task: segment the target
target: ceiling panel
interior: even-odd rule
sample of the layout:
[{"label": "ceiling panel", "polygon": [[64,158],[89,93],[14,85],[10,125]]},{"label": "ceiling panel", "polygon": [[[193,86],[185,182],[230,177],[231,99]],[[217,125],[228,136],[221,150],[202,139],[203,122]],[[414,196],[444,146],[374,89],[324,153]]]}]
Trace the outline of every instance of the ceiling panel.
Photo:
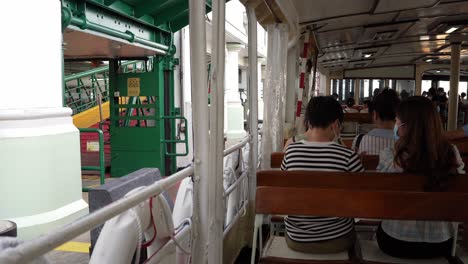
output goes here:
[{"label": "ceiling panel", "polygon": [[399,35],[406,31],[410,27],[413,25],[413,22],[406,23],[400,23],[390,24],[378,25],[376,26],[372,25],[364,27],[364,31],[359,40],[359,43],[370,43],[380,41],[385,41],[394,40],[399,37]]},{"label": "ceiling panel", "polygon": [[398,17],[399,21],[400,20],[412,19],[420,17],[431,17],[448,16],[456,14],[468,13],[468,1],[463,1],[465,2],[460,2],[444,4],[440,4],[435,7],[431,8],[427,8],[414,10],[402,11]]},{"label": "ceiling panel", "polygon": [[418,58],[420,56],[393,56],[391,57],[383,57],[375,59],[373,64],[375,65],[379,65],[398,64],[403,64],[412,62]]},{"label": "ceiling panel", "polygon": [[336,46],[347,45],[356,43],[357,40],[362,32],[363,28],[352,28],[344,30],[325,32],[323,33],[319,33],[316,35],[319,43],[319,47],[322,49],[326,47],[331,47]]},{"label": "ceiling panel", "polygon": [[328,18],[336,17],[369,12],[371,10],[375,0],[355,0],[351,1],[335,0],[292,0],[292,4],[293,3],[298,13],[299,18],[299,22],[306,22],[325,19]]},{"label": "ceiling panel", "polygon": [[431,53],[435,52],[441,47],[446,44],[444,40],[439,40],[437,41],[426,41],[416,42],[406,43],[394,44],[384,53],[387,54],[394,54],[421,53]]},{"label": "ceiling panel", "polygon": [[379,13],[388,12],[418,8],[432,7],[433,6],[439,1],[437,0],[379,0],[374,13]]},{"label": "ceiling panel", "polygon": [[347,17],[343,17],[325,21],[319,23],[315,25],[320,28],[318,32],[334,30],[345,28],[363,26],[371,24],[384,23],[389,22],[395,17],[396,13],[384,13],[386,14],[373,15],[365,14]]}]

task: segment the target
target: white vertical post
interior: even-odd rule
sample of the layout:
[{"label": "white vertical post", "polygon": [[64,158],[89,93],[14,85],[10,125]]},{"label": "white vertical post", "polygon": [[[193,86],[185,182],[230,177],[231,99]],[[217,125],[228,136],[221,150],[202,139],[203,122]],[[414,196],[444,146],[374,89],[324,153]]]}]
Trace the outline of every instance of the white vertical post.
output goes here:
[{"label": "white vertical post", "polygon": [[357,106],[359,104],[360,94],[360,79],[355,79],[354,82],[355,80],[354,87],[355,87],[354,92],[354,99]]},{"label": "white vertical post", "polygon": [[250,149],[249,165],[250,183],[249,182],[250,190],[250,201],[255,201],[256,185],[256,175],[258,160],[258,82],[258,78],[257,45],[257,21],[254,8],[247,8],[248,18],[248,42],[249,78],[248,94],[249,112],[249,127],[251,138],[249,149]]},{"label": "white vertical post", "polygon": [[451,63],[450,86],[450,91],[448,109],[448,123],[447,130],[457,130],[458,103],[458,90],[460,75],[460,57],[461,43],[451,43]]},{"label": "white vertical post", "polygon": [[206,42],[205,19],[205,0],[189,0],[190,49],[191,83],[193,110],[192,114],[193,116],[194,159],[195,159],[194,172],[193,216],[192,217],[194,232],[192,252],[192,263],[206,263],[208,227],[210,225],[208,217],[208,194],[210,190],[208,188],[208,180],[209,165],[208,167],[209,152],[208,113],[208,94],[207,87]]},{"label": "white vertical post", "polygon": [[223,263],[223,239],[224,213],[223,184],[223,164],[224,138],[224,93],[225,81],[224,77],[225,69],[225,0],[215,0],[212,2],[213,12],[212,43],[211,94],[210,117],[210,163],[209,179],[208,183],[209,187],[208,200],[209,223],[208,244],[208,263]]},{"label": "white vertical post", "polygon": [[418,96],[422,94],[422,76],[423,74],[422,65],[415,65],[415,95],[417,95]]},{"label": "white vertical post", "polygon": [[333,79],[331,79],[328,75],[325,77],[326,81],[326,89],[325,94],[326,96],[330,96],[331,94],[332,87],[332,83]]}]

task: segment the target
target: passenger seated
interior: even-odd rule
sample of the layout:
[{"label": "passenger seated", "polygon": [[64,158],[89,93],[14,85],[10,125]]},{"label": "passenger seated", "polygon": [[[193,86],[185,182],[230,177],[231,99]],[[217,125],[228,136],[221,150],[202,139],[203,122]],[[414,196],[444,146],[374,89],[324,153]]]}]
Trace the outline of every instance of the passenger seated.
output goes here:
[{"label": "passenger seated", "polygon": [[[381,152],[378,170],[385,172],[408,172],[421,174],[426,176],[426,191],[444,191],[449,176],[459,173],[463,173],[463,163],[456,147],[450,144],[444,136],[441,120],[431,100],[421,96],[414,96],[402,102],[396,112],[395,137],[399,138],[393,148],[386,149]],[[428,258],[444,256],[449,256],[451,249],[455,229],[454,224],[449,222],[383,220],[377,231],[377,241],[381,250],[391,256],[403,258]]]},{"label": "passenger seated", "polygon": [[395,142],[393,130],[395,122],[395,111],[400,102],[398,95],[394,90],[388,89],[384,89],[376,96],[372,105],[372,115],[374,124],[376,128],[373,129],[366,134],[360,134],[356,136],[351,147],[360,154],[375,155],[379,155],[380,151],[386,148],[393,146]]},{"label": "passenger seated", "polygon": [[358,112],[363,113],[369,113],[369,110],[371,105],[371,101],[369,100],[364,100],[363,104],[363,108]]},{"label": "passenger seated", "polygon": [[348,98],[346,102],[346,107],[343,111],[346,113],[357,113],[360,112],[356,109],[352,107],[355,105],[355,100],[352,98]]},{"label": "passenger seated", "polygon": [[[340,134],[340,125],[344,117],[340,104],[332,97],[313,97],[307,107],[305,117],[309,128],[305,135],[307,139],[292,143],[287,147],[280,170],[303,170],[326,171],[347,171],[358,172],[364,170],[358,155],[353,151],[335,142]],[[353,247],[356,237],[353,224],[353,219],[338,217],[294,216],[287,216],[285,220],[286,232],[285,238],[288,245],[292,250],[309,253],[324,254],[341,252]]]}]

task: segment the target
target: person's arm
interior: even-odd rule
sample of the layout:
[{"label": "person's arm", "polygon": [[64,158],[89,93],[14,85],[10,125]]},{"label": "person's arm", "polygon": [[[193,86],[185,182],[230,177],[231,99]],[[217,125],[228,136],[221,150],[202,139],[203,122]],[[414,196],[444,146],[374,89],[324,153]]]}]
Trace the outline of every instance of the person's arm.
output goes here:
[{"label": "person's arm", "polygon": [[287,147],[292,143],[295,141],[293,141],[294,137],[294,136],[290,138],[286,141],[283,151],[284,152],[286,152]]},{"label": "person's arm", "polygon": [[283,171],[286,171],[288,169],[287,166],[287,157],[288,153],[286,148],[285,150],[285,154],[282,161],[281,168],[279,168]]},{"label": "person's arm", "polygon": [[359,156],[356,152],[353,152],[349,159],[348,164],[348,171],[353,172],[362,172],[364,171],[364,167],[362,165],[361,160]]}]

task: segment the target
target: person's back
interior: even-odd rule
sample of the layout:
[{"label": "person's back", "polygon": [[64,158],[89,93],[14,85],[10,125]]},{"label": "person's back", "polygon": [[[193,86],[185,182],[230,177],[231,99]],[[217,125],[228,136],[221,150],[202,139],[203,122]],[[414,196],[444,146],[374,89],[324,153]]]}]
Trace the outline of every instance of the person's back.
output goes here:
[{"label": "person's back", "polygon": [[[378,170],[385,172],[408,172],[420,174],[426,176],[426,191],[443,191],[451,174],[464,173],[463,163],[455,146],[450,145],[443,135],[441,122],[437,112],[430,99],[419,96],[414,96],[401,103],[396,113],[395,134],[399,138],[394,147],[383,150],[380,155],[379,160]],[[377,241],[382,251],[394,257],[411,258],[428,258],[449,255],[453,241],[454,223],[448,222],[383,220],[377,231]]]},{"label": "person's back", "polygon": [[367,134],[361,134],[355,137],[355,138],[351,147],[359,153],[364,153],[368,155],[378,155],[381,150],[393,145],[395,141],[393,130],[395,119],[395,112],[400,100],[396,92],[390,89],[384,89],[376,96],[372,105],[372,115],[374,123],[376,127],[368,132]]},{"label": "person's back", "polygon": [[[305,170],[328,171],[364,171],[358,155],[353,151],[335,142],[340,133],[340,124],[343,119],[343,113],[338,102],[331,97],[316,97],[311,99],[306,111],[306,119],[309,123],[309,128],[306,134],[307,140],[292,143],[286,148],[281,170]],[[286,230],[285,240],[290,248],[297,251],[320,254],[333,253],[344,251],[353,246],[355,238],[353,219],[338,217],[294,216],[287,216],[285,220]]]}]

